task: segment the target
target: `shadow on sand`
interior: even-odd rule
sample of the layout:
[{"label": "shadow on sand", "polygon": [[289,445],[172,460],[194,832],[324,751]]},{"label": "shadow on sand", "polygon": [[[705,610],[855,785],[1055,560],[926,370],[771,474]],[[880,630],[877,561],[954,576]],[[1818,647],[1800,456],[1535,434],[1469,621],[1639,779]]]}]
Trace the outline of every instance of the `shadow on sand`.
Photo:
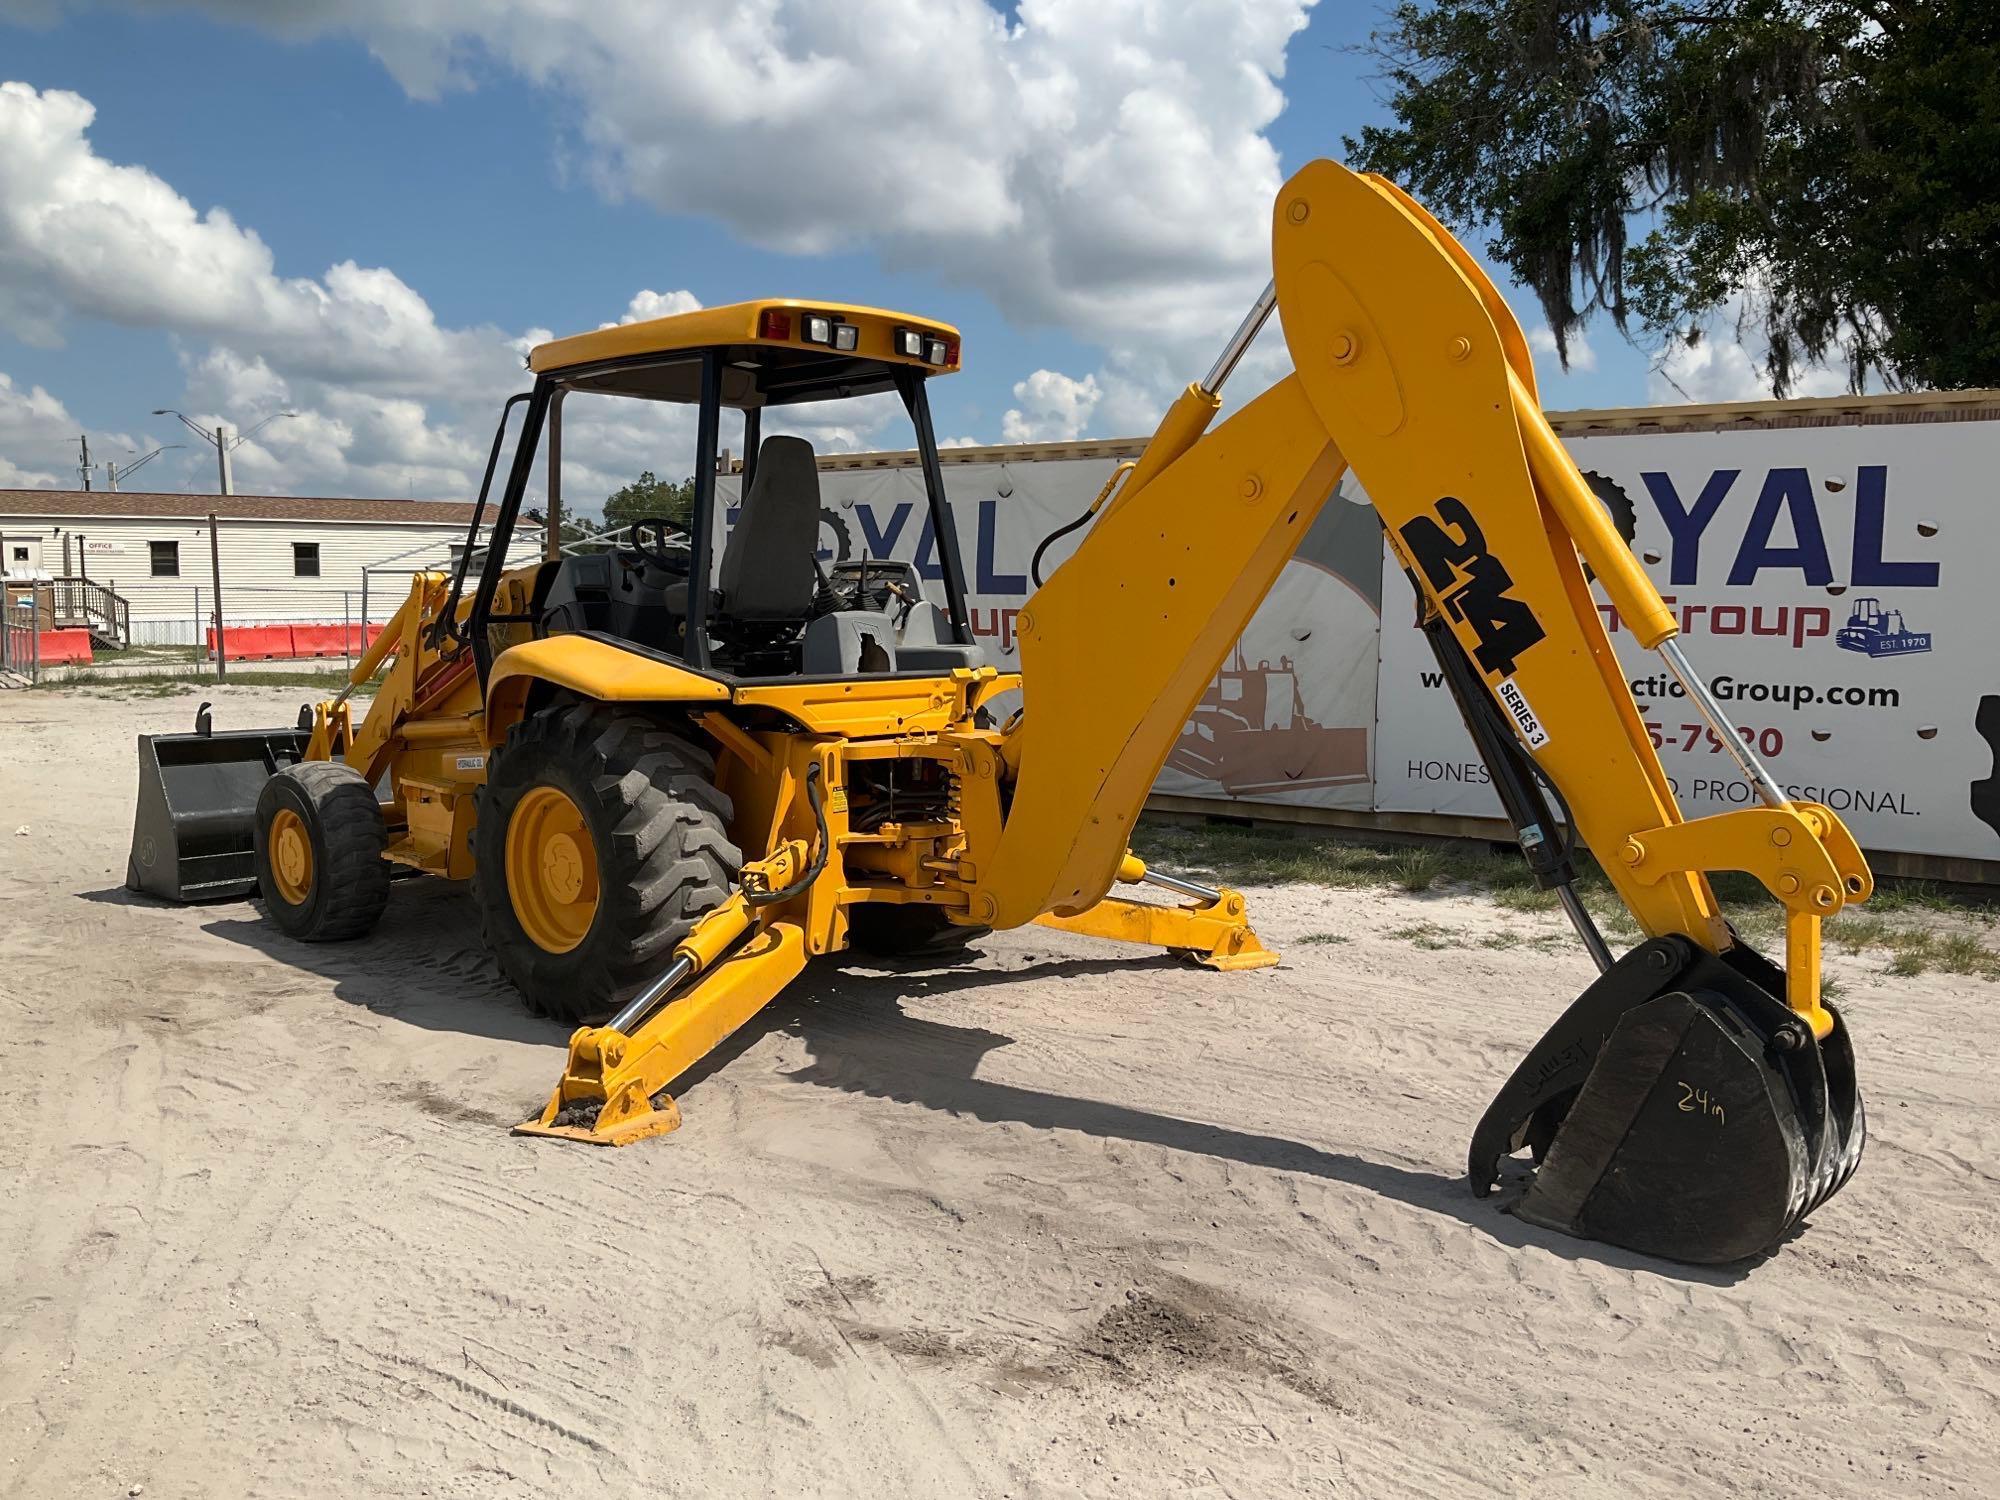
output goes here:
[{"label": "shadow on sand", "polygon": [[[1536,1228],[1504,1211],[1519,1185],[1519,1172],[1487,1200],[1473,1196],[1463,1177],[1393,1165],[1303,1142],[1076,1095],[1030,1089],[976,1077],[982,1058],[1014,1038],[992,1030],[951,1025],[909,1015],[903,1002],[1014,983],[1058,984],[1073,977],[1180,966],[1178,959],[1159,955],[1048,959],[1017,969],[966,966],[889,969],[837,961],[819,961],[762,1013],[676,1081],[672,1092],[683,1100],[772,1031],[788,1030],[805,1042],[813,1061],[786,1076],[800,1083],[877,1097],[975,1119],[1129,1141],[1338,1182],[1461,1222],[1508,1247],[1536,1246],[1554,1255],[1722,1287],[1741,1280],[1757,1262],[1728,1267],[1684,1266]],[[339,999],[416,1026],[562,1049],[570,1028],[526,1013],[482,946],[471,901],[442,882],[412,881],[399,887],[377,932],[365,942],[321,945],[296,942],[270,925],[249,902],[219,908],[204,930],[330,980]],[[94,901],[145,903],[120,888],[81,894]]]}]

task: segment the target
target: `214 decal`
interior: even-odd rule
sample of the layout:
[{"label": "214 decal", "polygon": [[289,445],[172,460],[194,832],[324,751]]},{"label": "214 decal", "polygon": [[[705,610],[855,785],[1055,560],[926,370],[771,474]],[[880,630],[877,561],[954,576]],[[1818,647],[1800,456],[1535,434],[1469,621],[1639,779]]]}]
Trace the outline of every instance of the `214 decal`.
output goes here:
[{"label": "214 decal", "polygon": [[1437,519],[1421,515],[1401,526],[1399,535],[1450,619],[1468,625],[1478,640],[1473,656],[1483,671],[1497,677],[1512,676],[1519,655],[1545,638],[1546,632],[1528,605],[1512,594],[1513,581],[1503,564],[1488,551],[1485,538],[1465,504],[1454,496],[1444,496],[1436,502]]}]

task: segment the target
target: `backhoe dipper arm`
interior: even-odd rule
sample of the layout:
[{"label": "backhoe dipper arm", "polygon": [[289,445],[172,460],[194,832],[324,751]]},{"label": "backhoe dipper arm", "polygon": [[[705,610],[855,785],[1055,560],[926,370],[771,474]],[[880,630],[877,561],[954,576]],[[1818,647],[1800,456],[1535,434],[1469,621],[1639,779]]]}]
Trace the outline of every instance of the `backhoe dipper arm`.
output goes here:
[{"label": "backhoe dipper arm", "polygon": [[[1007,757],[1018,769],[1008,821],[974,912],[998,925],[1088,908],[1110,888],[1136,815],[1188,715],[1319,510],[1348,464],[1365,485],[1397,555],[1540,772],[1566,796],[1579,838],[1600,853],[1620,894],[1649,935],[1682,934],[1712,953],[1732,942],[1701,870],[1747,868],[1800,916],[1823,917],[1869,889],[1866,868],[1830,812],[1787,803],[1725,720],[1716,727],[1768,806],[1706,820],[1698,849],[1673,832],[1683,820],[1598,614],[1582,565],[1586,559],[1640,642],[1663,649],[1699,707],[1707,697],[1673,643],[1675,622],[1539,413],[1528,346],[1504,301],[1455,240],[1391,184],[1316,161],[1287,183],[1274,210],[1274,293],[1295,371],[1208,432],[1242,335],[1206,382],[1188,389],[1075,552],[1028,601],[1017,621],[1025,711]],[[1817,990],[1794,1007],[1816,1012]],[[1245,325],[1261,324],[1270,293]]]},{"label": "backhoe dipper arm", "polygon": [[[1209,378],[1185,392],[1081,544],[1019,614],[1023,707],[1004,754],[1016,777],[997,856],[982,867],[971,915],[998,926],[1089,909],[1109,890],[1142,803],[1190,711],[1324,503],[1346,465],[1356,471],[1417,591],[1428,633],[1541,880],[1558,886],[1602,973],[1520,1066],[1475,1133],[1469,1168],[1483,1192],[1510,1151],[1532,1145],[1542,1166],[1517,1211],[1533,1221],[1689,1261],[1727,1260],[1767,1248],[1851,1174],[1864,1138],[1850,1041],[1819,985],[1819,922],[1873,887],[1854,839],[1826,807],[1787,801],[1678,650],[1675,622],[1541,415],[1527,341],[1499,293],[1453,237],[1390,183],[1315,161],[1282,188],[1273,217],[1274,282]],[[1586,563],[1640,644],[1658,651],[1763,805],[1684,821],[1595,606]],[[1615,961],[1567,885],[1569,861],[1534,848],[1555,835],[1537,781],[1552,788],[1650,940]],[[1787,962],[1783,971],[1743,946],[1720,913],[1705,872],[1749,871],[1786,909]],[[1295,370],[1212,430],[1221,382],[1274,304]]]}]

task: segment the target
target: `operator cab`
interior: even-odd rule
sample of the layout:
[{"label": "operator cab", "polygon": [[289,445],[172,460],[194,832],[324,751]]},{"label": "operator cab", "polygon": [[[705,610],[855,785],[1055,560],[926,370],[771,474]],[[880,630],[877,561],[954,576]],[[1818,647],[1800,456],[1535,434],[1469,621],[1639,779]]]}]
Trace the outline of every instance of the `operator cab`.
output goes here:
[{"label": "operator cab", "polygon": [[[937,456],[925,382],[959,367],[957,330],[894,312],[830,304],[759,301],[612,327],[535,347],[529,358],[535,387],[509,403],[479,502],[482,514],[516,405],[522,408],[514,454],[465,630],[483,677],[500,650],[530,637],[582,632],[714,675],[740,680],[938,674],[985,663],[970,630],[962,566]],[[839,412],[839,404],[869,402],[877,424],[883,397],[899,400],[913,433],[930,525],[910,524],[901,534],[935,536],[937,598],[912,563],[857,552],[847,519],[823,506],[818,456],[806,436],[762,430],[767,411],[788,426],[832,426],[864,414]],[[583,534],[563,545],[565,487],[595,503],[614,464],[585,445],[625,442],[649,415],[669,443],[678,406],[680,442],[686,442],[686,408],[694,409],[692,496],[600,539]],[[544,561],[527,580],[504,562],[528,489],[539,478],[546,497]],[[733,498],[717,482],[730,465],[720,441],[725,423],[740,426],[743,460]],[[783,407],[823,407],[793,416]]]}]

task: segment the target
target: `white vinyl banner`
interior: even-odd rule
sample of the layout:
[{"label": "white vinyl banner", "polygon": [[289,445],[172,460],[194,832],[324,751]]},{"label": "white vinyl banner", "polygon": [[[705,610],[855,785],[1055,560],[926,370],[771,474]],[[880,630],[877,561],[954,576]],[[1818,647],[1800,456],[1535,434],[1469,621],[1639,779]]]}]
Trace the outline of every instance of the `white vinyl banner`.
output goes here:
[{"label": "white vinyl banner", "polygon": [[[2000,631],[1987,592],[2000,589],[2000,421],[1956,420],[1595,435],[1565,442],[1678,618],[1684,648],[1788,795],[1830,804],[1870,849],[2000,861]],[[1347,478],[1196,707],[1157,785],[1163,793],[1387,812],[1499,816],[1499,807],[1414,619],[1410,586],[1383,545],[1374,512]],[[1030,560],[1042,538],[1084,511],[1116,463],[1108,457],[963,463],[944,467],[969,583],[971,626],[995,665],[1015,665],[1014,619],[1031,591]],[[918,469],[905,465],[823,471],[821,556],[828,561],[866,556],[912,560],[942,603],[942,578]],[[1655,656],[1641,651],[1600,602],[1644,722],[1689,817],[1750,803],[1752,791]],[[1550,704],[1519,702],[1513,715],[1529,738],[1550,733]],[[1045,571],[1069,556],[1074,536],[1052,546]]]},{"label": "white vinyl banner", "polygon": [[[1371,754],[1375,707],[1380,542],[1371,507],[1334,496],[1197,706],[1157,785],[1162,792],[1360,809],[1372,807]],[[972,629],[996,666],[1017,665],[1013,621],[1032,589],[1029,566],[1041,539],[1084,512],[1116,465],[1110,458],[950,465],[944,471],[967,575]],[[943,602],[942,577],[917,469],[899,468],[824,471],[821,477],[823,558],[889,557],[914,561],[936,601]],[[1045,576],[1069,555],[1081,532],[1053,545],[1044,563]],[[1122,627],[1109,615],[1103,629]]]},{"label": "white vinyl banner", "polygon": [[[2000,562],[1994,491],[2000,467],[2000,424],[1971,421],[1594,436],[1565,443],[1676,614],[1685,651],[1788,796],[1827,803],[1868,848],[2000,860],[2000,786],[1994,779],[2000,708],[2000,632],[1986,598]],[[1391,627],[1382,636],[1378,699],[1377,808],[1390,811],[1499,815],[1499,807],[1420,632],[1409,624],[1409,585],[1384,548],[1384,595]],[[1599,603],[1647,727],[1688,817],[1751,803],[1752,791],[1656,656],[1638,648],[1608,605]]]}]

